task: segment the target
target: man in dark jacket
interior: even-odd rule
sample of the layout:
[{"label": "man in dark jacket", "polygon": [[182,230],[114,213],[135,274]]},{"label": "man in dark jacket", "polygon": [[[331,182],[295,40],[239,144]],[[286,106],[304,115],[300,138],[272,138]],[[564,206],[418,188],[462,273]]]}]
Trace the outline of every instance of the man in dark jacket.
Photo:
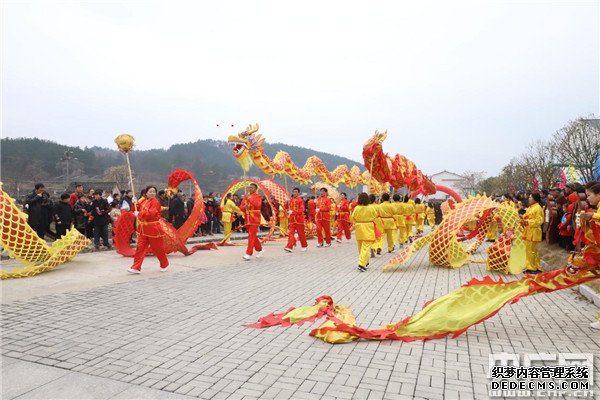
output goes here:
[{"label": "man in dark jacket", "polygon": [[40,238],[44,239],[46,233],[48,229],[50,220],[52,205],[48,193],[45,192],[45,186],[41,183],[37,183],[33,192],[26,197],[25,203],[28,208],[28,223],[36,232]]},{"label": "man in dark jacket", "polygon": [[67,193],[62,193],[60,202],[59,202],[54,205],[52,214],[55,224],[56,238],[59,239],[66,234],[67,230],[71,227],[72,219],[72,215],[73,211],[70,204],[70,195]]},{"label": "man in dark jacket", "polygon": [[134,210],[133,205],[133,192],[132,190],[128,190],[123,196],[121,202],[121,207],[122,209],[122,205],[125,201],[128,204],[129,208],[129,210],[133,211]]},{"label": "man in dark jacket", "polygon": [[86,232],[86,226],[88,223],[89,218],[87,209],[88,203],[87,196],[83,193],[78,196],[78,200],[75,204],[73,209],[74,215],[74,224],[76,229],[82,234],[89,238]]},{"label": "man in dark jacket", "polygon": [[92,203],[92,211],[94,231],[94,240],[95,248],[99,250],[101,237],[104,245],[104,246],[110,249],[112,248],[108,240],[108,227],[110,220],[109,214],[110,208],[106,199],[102,198],[102,191],[99,190],[94,193],[94,200]]},{"label": "man in dark jacket", "polygon": [[184,203],[182,197],[182,192],[179,192],[171,199],[169,213],[169,220],[173,225],[177,229],[182,226],[185,221],[185,208]]},{"label": "man in dark jacket", "polygon": [[186,209],[187,207],[186,220],[190,215],[191,214],[195,203],[194,202],[193,197],[192,197],[187,200]]},{"label": "man in dark jacket", "polygon": [[161,205],[161,217],[168,221],[169,219],[169,199],[166,194],[166,190],[160,190],[158,193],[157,199],[158,199]]}]

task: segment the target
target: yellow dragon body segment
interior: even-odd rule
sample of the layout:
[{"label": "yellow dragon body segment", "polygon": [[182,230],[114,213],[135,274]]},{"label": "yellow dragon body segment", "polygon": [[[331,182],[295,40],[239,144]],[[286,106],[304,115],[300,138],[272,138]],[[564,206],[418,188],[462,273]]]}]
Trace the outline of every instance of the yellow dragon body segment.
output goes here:
[{"label": "yellow dragon body segment", "polygon": [[288,175],[292,179],[302,184],[311,183],[311,176],[317,176],[324,182],[336,186],[341,182],[350,187],[368,183],[370,179],[367,172],[361,174],[360,168],[356,165],[349,169],[346,165],[340,165],[332,171],[328,170],[323,162],[317,156],[312,156],[307,159],[303,167],[296,165],[288,153],[280,150],[272,160],[265,153],[263,145],[265,141],[261,134],[256,134],[259,128],[258,124],[248,126],[245,131],[236,136],[229,136],[228,141],[234,156],[240,164],[243,170],[247,172],[253,163],[267,175]]},{"label": "yellow dragon body segment", "polygon": [[[502,226],[502,236],[491,245],[487,250],[488,257],[486,261],[488,270],[492,270],[510,274],[522,273],[525,263],[525,246],[522,239],[523,231],[518,213],[513,207],[499,203],[486,196],[479,195],[464,200],[456,205],[445,217],[441,224],[430,234],[418,240],[392,258],[384,268],[386,270],[404,264],[414,252],[429,244],[429,260],[434,265],[457,269],[470,261],[470,256],[476,251],[483,241],[489,225],[495,220]],[[458,235],[462,228],[473,219],[477,219],[479,223],[476,234],[476,241],[469,247],[464,247]]]},{"label": "yellow dragon body segment", "polygon": [[0,184],[0,244],[5,252],[11,257],[21,261],[25,266],[21,268],[16,268],[11,271],[0,271],[0,279],[6,279],[28,277],[51,270],[60,265],[69,261],[78,253],[91,243],[88,239],[73,228],[68,231],[66,235],[49,246],[35,232],[27,223],[27,215],[18,208],[12,198],[2,190]]}]

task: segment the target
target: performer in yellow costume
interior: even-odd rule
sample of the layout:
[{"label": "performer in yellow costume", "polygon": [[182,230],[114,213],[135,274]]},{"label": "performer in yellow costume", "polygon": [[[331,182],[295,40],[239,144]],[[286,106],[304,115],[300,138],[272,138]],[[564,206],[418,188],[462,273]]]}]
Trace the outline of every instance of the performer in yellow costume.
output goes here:
[{"label": "performer in yellow costume", "polygon": [[380,215],[383,223],[383,227],[385,235],[387,239],[387,245],[388,253],[392,253],[395,249],[396,235],[396,223],[394,215],[395,211],[395,206],[390,201],[390,197],[389,193],[384,193],[381,197],[381,202],[379,205]]},{"label": "performer in yellow costume", "polygon": [[421,234],[423,233],[425,217],[425,206],[418,197],[415,201],[414,210],[415,208],[415,212],[416,232],[417,234]]},{"label": "performer in yellow costume", "polygon": [[525,242],[526,250],[526,272],[533,274],[543,272],[540,261],[538,249],[538,246],[541,240],[542,234],[541,226],[544,221],[544,214],[541,206],[540,205],[540,197],[539,193],[532,193],[529,198],[529,206],[522,218],[522,221],[524,228],[523,238]]},{"label": "performer in yellow costume", "polygon": [[414,201],[410,198],[408,194],[405,197],[405,207],[406,223],[407,239],[412,243],[413,232],[413,228],[415,225],[415,210],[414,205],[415,205]]},{"label": "performer in yellow costume", "polygon": [[392,203],[394,207],[394,216],[396,224],[398,243],[401,246],[405,244],[407,240],[406,231],[406,219],[404,215],[404,203],[402,203],[401,198],[399,194],[394,194],[393,197],[394,202]]},{"label": "performer in yellow costume", "polygon": [[284,205],[280,204],[279,207],[279,211],[278,215],[279,219],[279,224],[280,232],[279,237],[285,237],[288,235],[289,223],[287,208],[288,207],[284,207]]},{"label": "performer in yellow costume", "polygon": [[234,219],[234,213],[241,213],[241,211],[232,199],[232,193],[227,193],[224,203],[222,214],[222,219],[224,231],[224,241],[229,244],[231,241],[230,239],[232,227],[232,223]]},{"label": "performer in yellow costume", "polygon": [[383,235],[384,231],[383,221],[381,217],[381,213],[380,206],[379,202],[374,194],[370,194],[369,197],[370,205],[375,211],[377,215],[375,219],[375,223],[376,229],[382,234],[373,242],[371,255],[373,258],[375,254],[380,255],[383,248],[383,243],[384,239]]},{"label": "performer in yellow costume", "polygon": [[428,224],[429,225],[431,229],[433,229],[435,225],[435,210],[433,206],[433,203],[429,202],[428,206],[426,209],[426,216]]},{"label": "performer in yellow costume", "polygon": [[375,241],[376,241],[375,226],[375,221],[378,217],[378,211],[375,204],[371,204],[370,199],[368,194],[363,192],[359,194],[356,207],[354,207],[351,217],[351,221],[355,227],[355,236],[357,241],[359,256],[358,269],[362,272],[366,271],[369,264],[369,256]]}]

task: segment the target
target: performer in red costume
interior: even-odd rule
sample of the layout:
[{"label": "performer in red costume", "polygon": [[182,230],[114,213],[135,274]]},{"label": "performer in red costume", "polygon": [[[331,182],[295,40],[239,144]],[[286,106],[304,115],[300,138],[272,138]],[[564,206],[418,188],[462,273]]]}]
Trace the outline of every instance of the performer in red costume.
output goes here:
[{"label": "performer in red costume", "polygon": [[294,233],[297,231],[300,242],[302,248],[301,251],[307,251],[307,243],[305,235],[304,201],[300,196],[300,189],[296,187],[292,192],[292,198],[289,202],[289,233],[288,242],[284,250],[290,252],[291,252],[295,244],[295,237]]},{"label": "performer in red costume", "polygon": [[312,223],[315,223],[316,209],[316,202],[314,196],[310,196],[312,197],[308,200],[307,205],[308,221]]},{"label": "performer in red costume", "polygon": [[248,193],[242,202],[240,208],[245,216],[245,226],[248,233],[248,242],[246,254],[242,258],[247,261],[250,260],[254,250],[258,251],[256,257],[259,258],[263,255],[263,249],[260,241],[257,235],[260,224],[261,212],[262,198],[257,192],[258,186],[252,182],[248,188]]},{"label": "performer in red costume", "polygon": [[341,244],[342,234],[344,233],[347,240],[350,240],[351,237],[349,221],[350,213],[350,206],[346,193],[341,193],[341,198],[337,206],[337,236],[336,241]]},{"label": "performer in red costume", "polygon": [[316,223],[318,243],[317,247],[323,247],[325,241],[327,247],[331,246],[331,200],[328,196],[328,189],[324,187],[320,189],[320,196],[316,203]]},{"label": "performer in red costume", "polygon": [[128,272],[134,274],[140,274],[143,261],[148,250],[150,248],[157,257],[160,263],[161,271],[166,271],[169,264],[168,260],[163,248],[163,239],[164,233],[159,222],[161,214],[161,207],[160,203],[156,197],[157,191],[156,186],[148,186],[145,191],[145,196],[136,204],[137,222],[137,231],[138,241],[133,264]]}]

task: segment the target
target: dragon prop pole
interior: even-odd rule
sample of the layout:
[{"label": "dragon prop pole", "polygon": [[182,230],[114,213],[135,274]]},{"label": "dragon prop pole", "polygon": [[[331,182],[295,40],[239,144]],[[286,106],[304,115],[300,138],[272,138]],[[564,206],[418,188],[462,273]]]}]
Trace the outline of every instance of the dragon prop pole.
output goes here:
[{"label": "dragon prop pole", "polygon": [[134,194],[135,195],[132,172],[130,163],[129,154],[133,149],[135,140],[134,137],[128,134],[122,134],[117,136],[114,140],[118,147],[119,151],[124,153],[125,155],[128,168],[130,187]]},{"label": "dragon prop pole", "polygon": [[129,156],[129,153],[127,153],[125,154],[127,163],[129,176],[130,186],[133,193],[135,194],[134,186],[133,181],[132,173]]}]

